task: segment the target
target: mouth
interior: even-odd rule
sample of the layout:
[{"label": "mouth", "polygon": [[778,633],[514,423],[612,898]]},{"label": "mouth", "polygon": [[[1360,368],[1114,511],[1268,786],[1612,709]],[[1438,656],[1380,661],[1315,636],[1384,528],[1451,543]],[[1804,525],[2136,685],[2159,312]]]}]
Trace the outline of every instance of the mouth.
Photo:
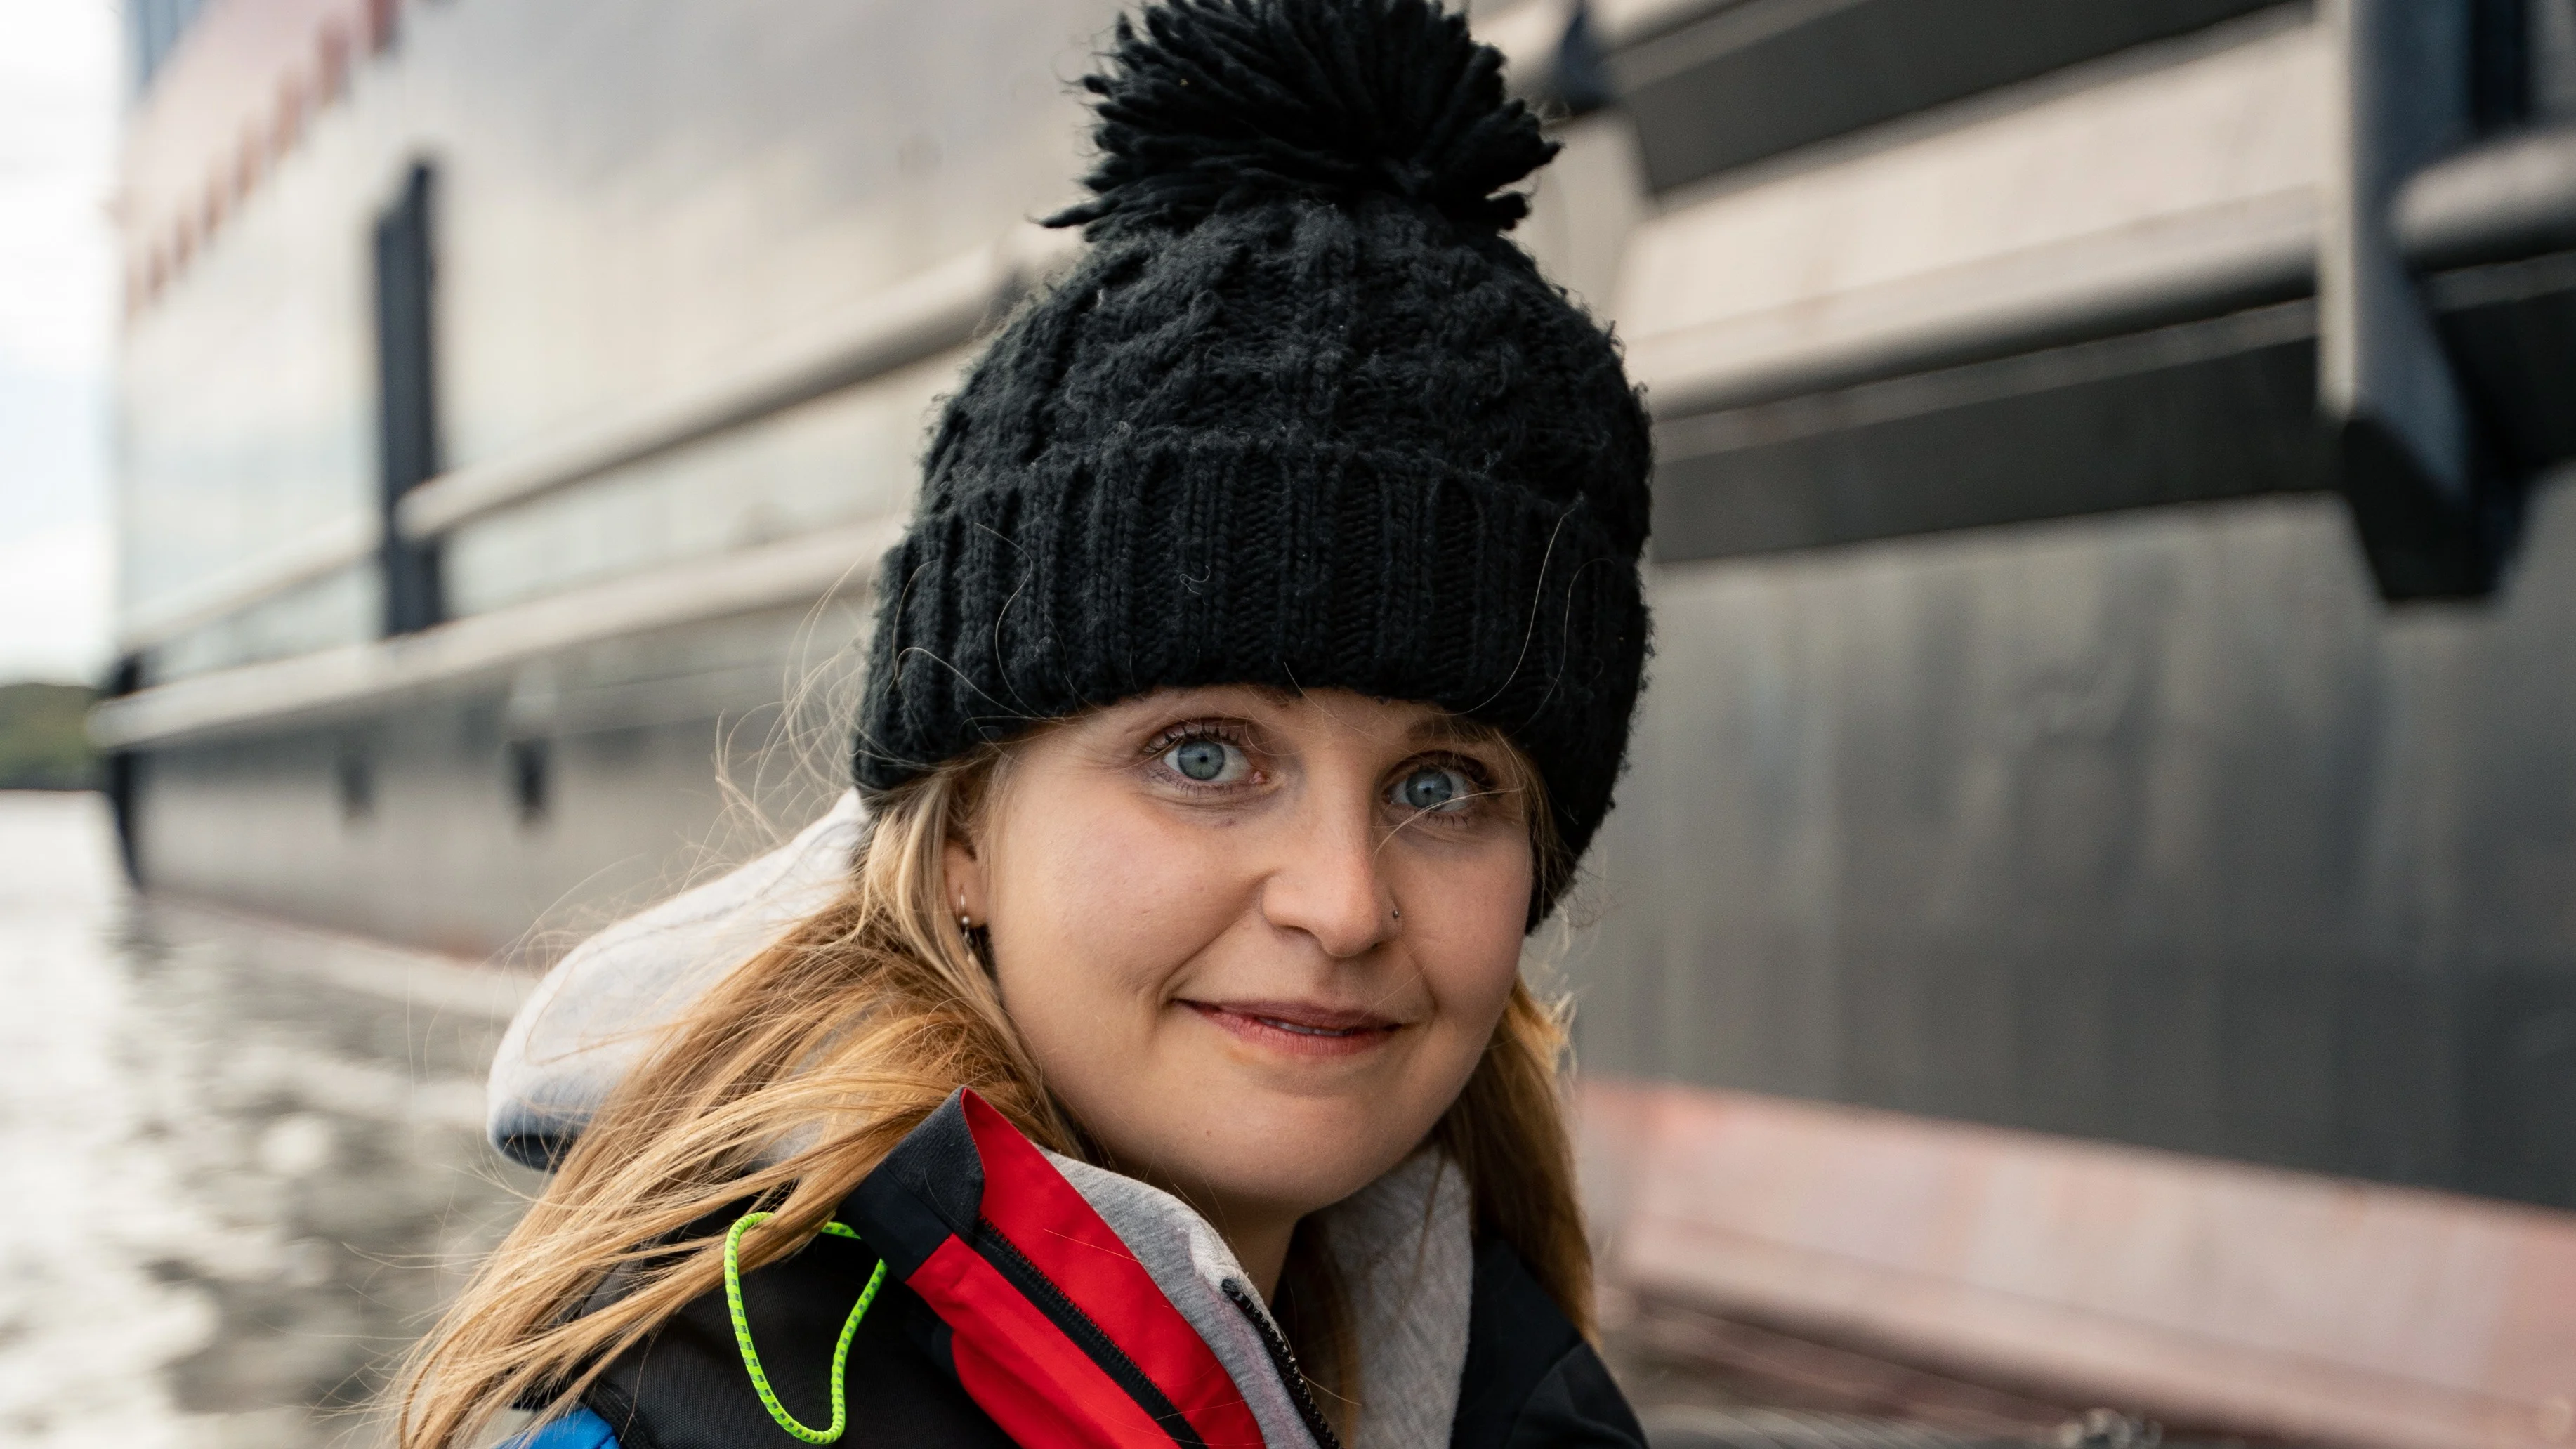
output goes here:
[{"label": "mouth", "polygon": [[1372,1013],[1327,1007],[1309,1003],[1260,1001],[1210,1002],[1187,1000],[1180,1003],[1237,1038],[1294,1054],[1316,1056],[1343,1056],[1364,1052],[1391,1039],[1404,1024]]}]

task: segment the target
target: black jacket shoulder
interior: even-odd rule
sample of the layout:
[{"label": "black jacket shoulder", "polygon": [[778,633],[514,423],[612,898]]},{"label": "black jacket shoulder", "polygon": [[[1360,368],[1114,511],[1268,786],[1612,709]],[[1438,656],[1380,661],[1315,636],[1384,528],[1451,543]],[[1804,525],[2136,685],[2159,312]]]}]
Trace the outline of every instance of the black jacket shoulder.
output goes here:
[{"label": "black jacket shoulder", "polygon": [[[1490,1240],[1476,1249],[1469,1341],[1450,1449],[1644,1449],[1643,1431],[1606,1368],[1508,1245]],[[798,1445],[759,1407],[744,1373],[721,1291],[697,1299],[615,1364],[584,1398],[618,1435],[621,1449],[745,1449],[754,1444]],[[849,1361],[848,1402],[853,1421],[843,1444],[1008,1449],[1010,1441],[961,1389],[946,1361],[945,1326],[913,1293],[889,1281],[864,1321]],[[777,1393],[791,1412],[818,1428],[828,1420],[829,1350],[876,1257],[859,1245],[819,1237],[794,1256],[745,1275],[745,1307]]]},{"label": "black jacket shoulder", "polygon": [[1476,1247],[1468,1351],[1450,1449],[1644,1449],[1645,1437],[1636,1417],[1605,1366],[1507,1243],[1488,1238]]},{"label": "black jacket shoulder", "polygon": [[[801,1449],[804,1443],[777,1425],[759,1402],[740,1357],[724,1292],[720,1288],[694,1300],[608,1367],[583,1399],[616,1433],[619,1449]],[[963,1390],[946,1361],[945,1326],[915,1293],[888,1280],[863,1320],[847,1361],[846,1406],[850,1420],[841,1449],[904,1445],[909,1449],[1012,1449],[1011,1441]],[[743,1275],[745,1314],[773,1390],[790,1413],[817,1430],[828,1425],[831,1360],[843,1323],[878,1260],[865,1246],[819,1236],[793,1255]]]},{"label": "black jacket shoulder", "polygon": [[[1476,1251],[1467,1357],[1450,1449],[1645,1449],[1643,1431],[1606,1368],[1508,1245],[1487,1240]],[[743,1369],[721,1291],[696,1300],[611,1366],[584,1399],[617,1433],[621,1449],[745,1449],[754,1444],[798,1445],[758,1405]],[[910,1291],[891,1281],[881,1289],[849,1357],[848,1403],[853,1420],[843,1445],[955,1446],[959,1449],[1008,1449],[1010,1441],[962,1390],[947,1363],[945,1325]],[[830,1418],[826,1394],[831,1346],[876,1257],[859,1245],[820,1237],[795,1255],[745,1275],[745,1307],[777,1394],[791,1411],[818,1428]]]}]

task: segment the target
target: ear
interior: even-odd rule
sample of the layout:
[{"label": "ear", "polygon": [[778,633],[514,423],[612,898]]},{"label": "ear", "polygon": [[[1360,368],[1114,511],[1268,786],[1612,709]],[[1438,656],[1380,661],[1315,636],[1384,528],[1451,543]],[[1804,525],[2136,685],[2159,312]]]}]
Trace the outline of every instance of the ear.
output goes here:
[{"label": "ear", "polygon": [[952,839],[943,846],[943,870],[945,878],[945,898],[942,906],[951,915],[964,914],[973,925],[982,926],[989,922],[985,876],[982,863],[968,843]]}]

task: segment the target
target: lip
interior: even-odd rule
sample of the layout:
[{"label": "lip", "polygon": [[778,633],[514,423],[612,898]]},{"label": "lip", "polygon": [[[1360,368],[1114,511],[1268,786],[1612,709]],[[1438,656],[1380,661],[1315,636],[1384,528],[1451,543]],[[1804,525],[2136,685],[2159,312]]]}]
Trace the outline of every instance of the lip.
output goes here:
[{"label": "lip", "polygon": [[1303,1002],[1275,1001],[1235,1001],[1213,1002],[1183,1000],[1183,1004],[1214,1025],[1245,1042],[1290,1055],[1317,1057],[1345,1057],[1363,1054],[1387,1043],[1404,1024],[1370,1012]]}]

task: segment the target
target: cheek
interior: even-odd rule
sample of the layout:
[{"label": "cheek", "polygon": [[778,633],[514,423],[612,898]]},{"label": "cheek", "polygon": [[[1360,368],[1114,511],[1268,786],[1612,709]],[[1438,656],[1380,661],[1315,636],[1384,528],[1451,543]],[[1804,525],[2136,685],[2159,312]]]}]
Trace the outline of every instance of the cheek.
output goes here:
[{"label": "cheek", "polygon": [[996,974],[1003,997],[1041,1066],[1065,1090],[1107,1077],[1132,1052],[1168,993],[1172,978],[1240,913],[1242,891],[1226,878],[1223,859],[1151,815],[1110,795],[997,822],[989,905]]},{"label": "cheek", "polygon": [[1445,1095],[1426,1107],[1435,1119],[1473,1070],[1502,1015],[1518,975],[1530,881],[1527,869],[1499,868],[1444,882],[1439,890],[1412,893],[1420,905],[1408,907],[1404,923],[1416,933],[1411,956],[1437,1006],[1431,1042],[1444,1066],[1426,1075],[1450,1083]]},{"label": "cheek", "polygon": [[1522,940],[1517,918],[1499,930],[1484,921],[1474,922],[1434,943],[1422,953],[1423,968],[1433,994],[1440,1004],[1440,1016],[1480,1042],[1499,1018],[1517,977]]}]

